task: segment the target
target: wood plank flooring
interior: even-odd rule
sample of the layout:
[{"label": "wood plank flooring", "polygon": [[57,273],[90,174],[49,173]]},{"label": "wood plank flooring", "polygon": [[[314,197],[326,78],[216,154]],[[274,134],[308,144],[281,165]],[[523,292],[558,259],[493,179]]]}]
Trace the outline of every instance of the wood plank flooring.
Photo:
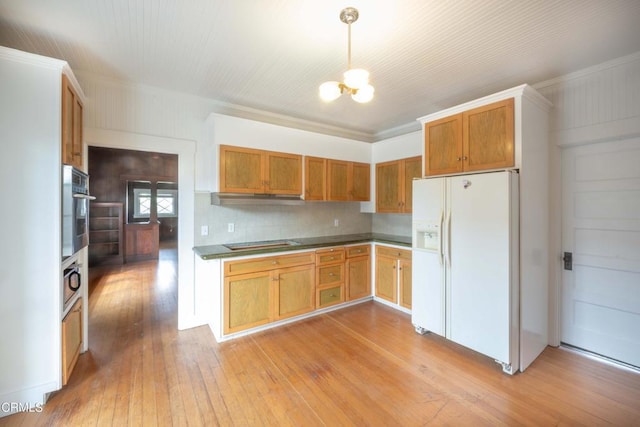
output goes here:
[{"label": "wood plank flooring", "polygon": [[51,396],[42,413],[22,413],[0,419],[0,426],[64,425],[119,426],[221,425],[226,426],[327,426],[512,425],[640,425],[640,374],[606,365],[562,349],[548,348],[525,373],[508,376],[492,360],[432,335],[421,336],[415,333],[407,315],[377,303],[369,302],[218,345],[207,326],[177,331],[177,298],[174,259],[163,260],[101,270],[95,279],[90,298],[90,350],[81,356],[67,387]]}]

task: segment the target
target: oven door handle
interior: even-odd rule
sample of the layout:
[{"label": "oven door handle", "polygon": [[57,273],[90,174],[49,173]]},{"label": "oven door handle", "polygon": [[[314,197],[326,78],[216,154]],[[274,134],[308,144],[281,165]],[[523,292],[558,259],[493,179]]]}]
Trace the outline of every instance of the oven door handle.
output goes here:
[{"label": "oven door handle", "polygon": [[[69,281],[70,281],[69,285],[69,289],[75,292],[76,291],[81,287],[81,276],[79,271],[73,271],[69,276]],[[75,275],[76,277],[77,275],[77,286],[72,286],[70,278]]]},{"label": "oven door handle", "polygon": [[96,200],[96,197],[80,193],[74,193],[73,196],[73,198],[91,200]]}]

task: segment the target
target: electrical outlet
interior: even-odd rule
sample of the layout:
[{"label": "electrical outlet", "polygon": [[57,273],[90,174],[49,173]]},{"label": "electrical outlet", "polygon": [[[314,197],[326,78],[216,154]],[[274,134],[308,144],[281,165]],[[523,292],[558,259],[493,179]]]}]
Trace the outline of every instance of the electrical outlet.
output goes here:
[{"label": "electrical outlet", "polygon": [[209,232],[208,226],[207,225],[203,225],[202,227],[201,225],[201,236],[208,236]]},{"label": "electrical outlet", "polygon": [[235,224],[233,223],[228,223],[228,232],[231,233],[235,231]]},{"label": "electrical outlet", "polygon": [[339,219],[334,219],[334,227],[339,227]]}]

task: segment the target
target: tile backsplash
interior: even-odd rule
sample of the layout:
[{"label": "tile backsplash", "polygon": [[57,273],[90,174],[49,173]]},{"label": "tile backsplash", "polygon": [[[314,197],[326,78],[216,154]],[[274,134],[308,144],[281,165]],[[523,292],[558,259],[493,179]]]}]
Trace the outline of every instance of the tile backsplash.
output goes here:
[{"label": "tile backsplash", "polygon": [[[210,205],[210,193],[195,193],[195,246],[241,242],[336,235],[343,234],[368,233],[372,231],[372,213],[360,213],[360,203],[348,202],[310,202],[300,205],[246,205],[222,206]],[[208,226],[208,236],[201,236],[201,226]],[[228,232],[228,224],[233,224],[234,232]],[[339,223],[337,227],[333,224],[337,218]]]}]

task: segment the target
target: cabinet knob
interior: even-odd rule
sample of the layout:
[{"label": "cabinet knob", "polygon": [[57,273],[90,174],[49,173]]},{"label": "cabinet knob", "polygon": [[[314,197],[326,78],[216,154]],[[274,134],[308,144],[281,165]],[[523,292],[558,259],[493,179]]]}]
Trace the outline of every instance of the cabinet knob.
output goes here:
[{"label": "cabinet knob", "polygon": [[329,276],[335,276],[335,273],[331,272],[330,274],[329,272]]},{"label": "cabinet knob", "polygon": [[468,157],[467,156],[463,156],[462,159],[464,160],[468,160]]},{"label": "cabinet knob", "polygon": [[277,265],[278,263],[278,261],[272,261],[272,265]]},{"label": "cabinet knob", "polygon": [[456,159],[457,161],[461,161],[463,159],[461,157],[457,157]]}]

